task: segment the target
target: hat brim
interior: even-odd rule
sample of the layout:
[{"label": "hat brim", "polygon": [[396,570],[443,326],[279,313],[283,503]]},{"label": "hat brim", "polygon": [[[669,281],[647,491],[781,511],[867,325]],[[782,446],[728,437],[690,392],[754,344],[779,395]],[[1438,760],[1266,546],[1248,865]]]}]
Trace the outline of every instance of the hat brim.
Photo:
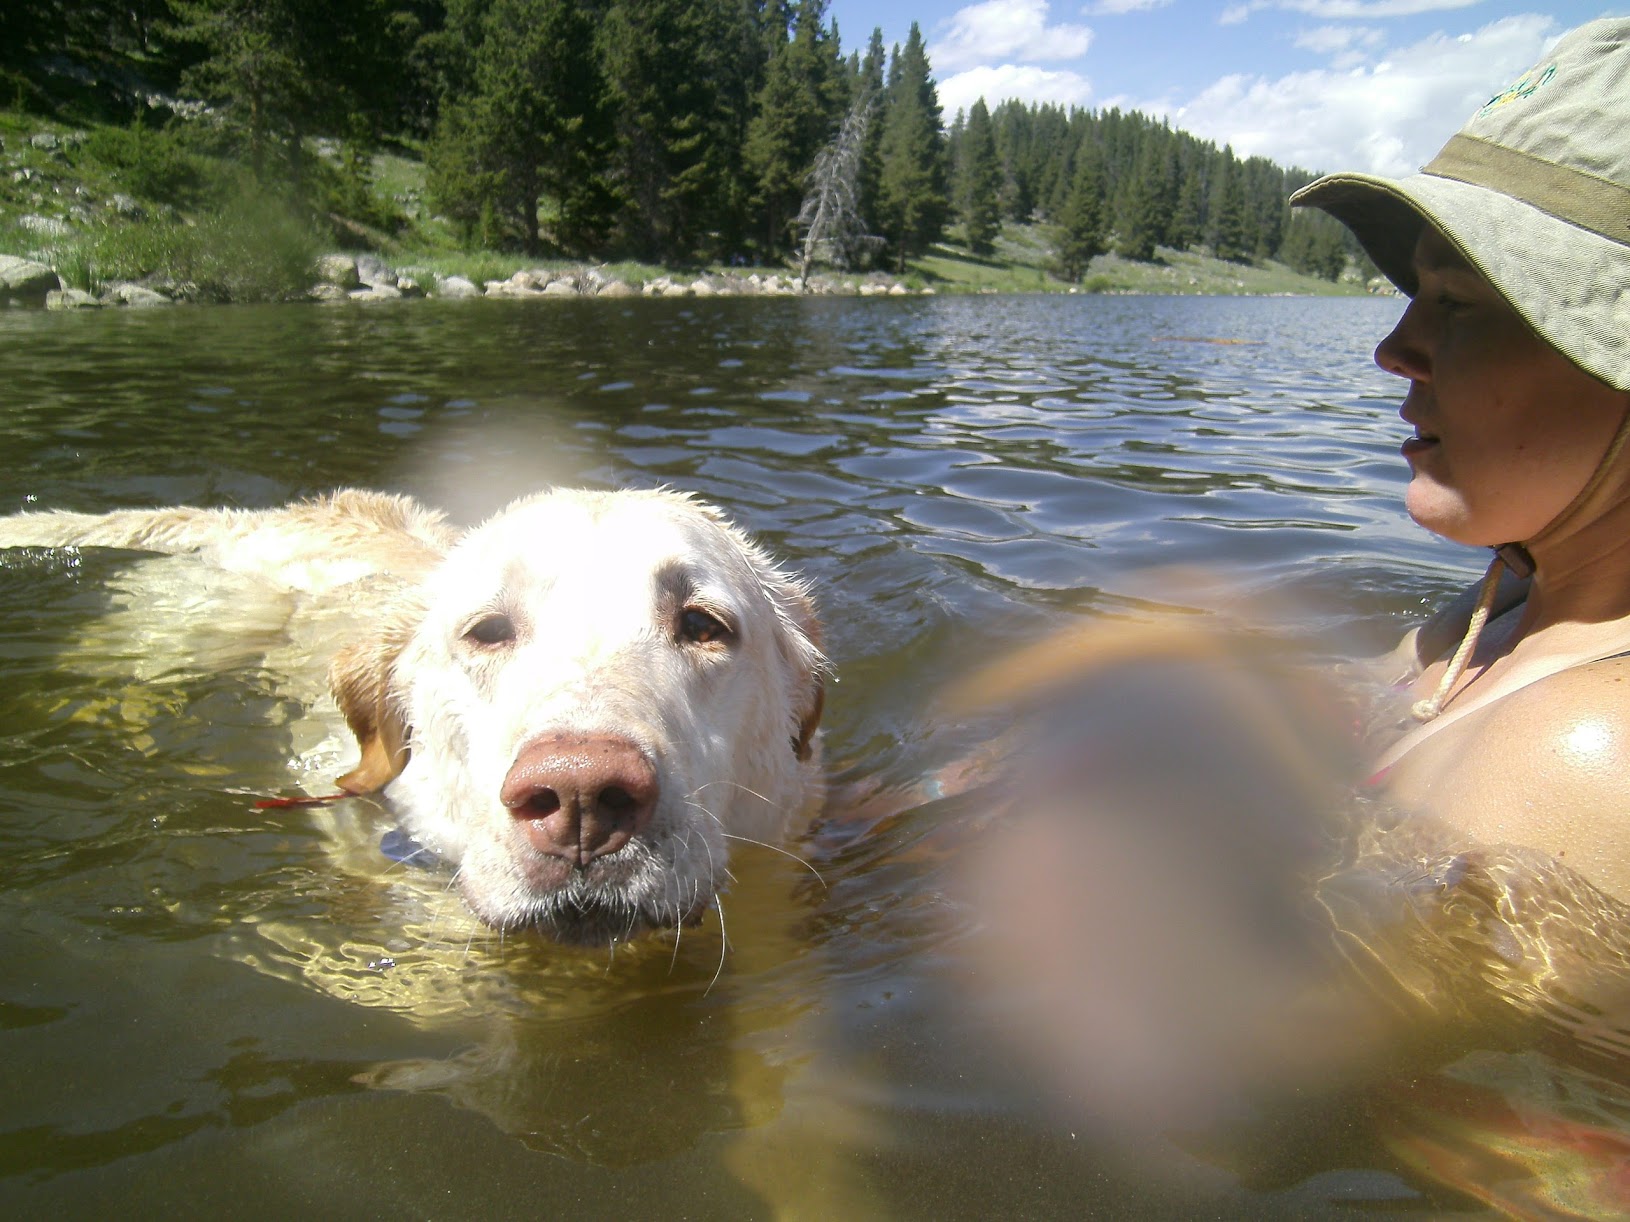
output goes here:
[{"label": "hat brim", "polygon": [[1347,226],[1382,272],[1402,291],[1412,297],[1418,288],[1412,257],[1423,223],[1433,226],[1492,284],[1533,331],[1586,372],[1617,389],[1630,389],[1630,249],[1497,191],[1426,173],[1398,179],[1351,173],[1327,175],[1292,195],[1291,205],[1319,207]]}]

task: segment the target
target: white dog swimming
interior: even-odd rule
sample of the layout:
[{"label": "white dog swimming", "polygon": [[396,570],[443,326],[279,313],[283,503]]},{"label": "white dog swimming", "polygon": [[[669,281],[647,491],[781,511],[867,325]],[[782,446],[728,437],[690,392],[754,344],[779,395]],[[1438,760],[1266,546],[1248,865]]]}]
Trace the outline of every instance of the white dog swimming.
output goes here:
[{"label": "white dog swimming", "polygon": [[[712,508],[678,492],[554,490],[519,501],[466,533],[411,499],[351,489],[275,511],[176,508],[89,515],[47,511],[0,518],[0,547],[111,547],[186,557],[188,562],[248,579],[238,588],[286,610],[283,639],[332,656],[306,659],[307,669],[325,664],[333,697],[361,750],[361,761],[338,782],[350,794],[380,793],[418,847],[452,865],[465,902],[482,920],[499,929],[533,928],[562,941],[601,944],[649,929],[695,922],[713,900],[734,837],[775,842],[812,814],[822,798],[819,737],[824,661],[809,593]],[[213,639],[231,633],[236,614],[216,607],[196,628]],[[243,619],[263,631],[267,615],[245,607]]]}]

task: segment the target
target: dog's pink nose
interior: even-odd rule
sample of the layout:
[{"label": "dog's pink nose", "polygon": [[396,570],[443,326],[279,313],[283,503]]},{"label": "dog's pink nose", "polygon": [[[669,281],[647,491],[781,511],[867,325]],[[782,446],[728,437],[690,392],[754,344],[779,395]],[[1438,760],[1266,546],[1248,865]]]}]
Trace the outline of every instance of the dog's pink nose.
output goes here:
[{"label": "dog's pink nose", "polygon": [[530,845],[539,852],[565,859],[581,867],[598,857],[617,851],[650,822],[660,790],[653,764],[633,741],[618,736],[561,734],[540,738],[524,746],[501,786],[500,801],[522,823]]}]

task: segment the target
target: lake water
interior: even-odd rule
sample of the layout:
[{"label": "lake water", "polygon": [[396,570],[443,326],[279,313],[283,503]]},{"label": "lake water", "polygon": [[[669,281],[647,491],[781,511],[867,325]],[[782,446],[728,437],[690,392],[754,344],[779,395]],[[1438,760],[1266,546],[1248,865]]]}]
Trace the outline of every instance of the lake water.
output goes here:
[{"label": "lake water", "polygon": [[950,665],[1069,619],[1138,610],[1154,567],[1204,565],[1285,612],[1284,632],[1329,658],[1378,649],[1481,562],[1418,531],[1401,514],[1400,387],[1368,359],[1400,308],[1389,299],[965,298],[456,303],[0,315],[0,509],[201,503],[266,506],[348,484],[408,491],[470,520],[547,483],[680,486],[718,503],[816,586],[838,679],[827,694],[827,750],[837,782],[873,792],[867,815],[826,820],[795,847],[814,869],[749,847],[734,859],[726,955],[714,921],[683,944],[611,957],[425,926],[410,890],[374,880],[388,862],[335,865],[308,811],[256,811],[246,794],[280,789],[290,711],[254,669],[130,678],[63,667],[61,649],[95,623],[126,556],[26,553],[0,568],[0,1204],[10,1216],[797,1217],[1335,1216],[1343,1210],[1468,1208],[1391,1161],[1341,1112],[1317,1135],[1287,1124],[1270,1170],[1197,1153],[1197,1144],[1095,1141],[989,1038],[976,997],[954,1000],[974,915],[946,881],[954,858],[973,849],[955,803],[925,801],[923,786],[954,754],[924,711]]}]

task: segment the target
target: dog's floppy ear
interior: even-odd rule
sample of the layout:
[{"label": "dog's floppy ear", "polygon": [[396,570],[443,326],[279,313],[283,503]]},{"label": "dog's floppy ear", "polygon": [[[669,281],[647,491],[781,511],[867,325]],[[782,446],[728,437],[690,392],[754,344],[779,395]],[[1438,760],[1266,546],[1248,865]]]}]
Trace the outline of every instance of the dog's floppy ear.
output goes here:
[{"label": "dog's floppy ear", "polygon": [[422,612],[416,600],[406,597],[390,608],[373,634],[337,653],[329,670],[329,683],[334,697],[361,749],[361,759],[357,766],[337,780],[340,787],[353,795],[375,792],[383,788],[403,770],[409,757],[409,726],[393,683],[397,660],[411,638]]},{"label": "dog's floppy ear", "polygon": [[798,733],[793,740],[793,748],[796,758],[801,761],[808,761],[811,756],[813,740],[818,729],[824,708],[824,678],[817,672],[811,676],[813,690],[812,697],[802,712]]},{"label": "dog's floppy ear", "polygon": [[784,620],[782,651],[792,666],[796,675],[795,702],[797,729],[791,740],[793,752],[800,761],[810,760],[824,707],[824,676],[827,664],[821,649],[821,628],[812,599],[801,586],[790,582],[777,591],[775,600]]}]

